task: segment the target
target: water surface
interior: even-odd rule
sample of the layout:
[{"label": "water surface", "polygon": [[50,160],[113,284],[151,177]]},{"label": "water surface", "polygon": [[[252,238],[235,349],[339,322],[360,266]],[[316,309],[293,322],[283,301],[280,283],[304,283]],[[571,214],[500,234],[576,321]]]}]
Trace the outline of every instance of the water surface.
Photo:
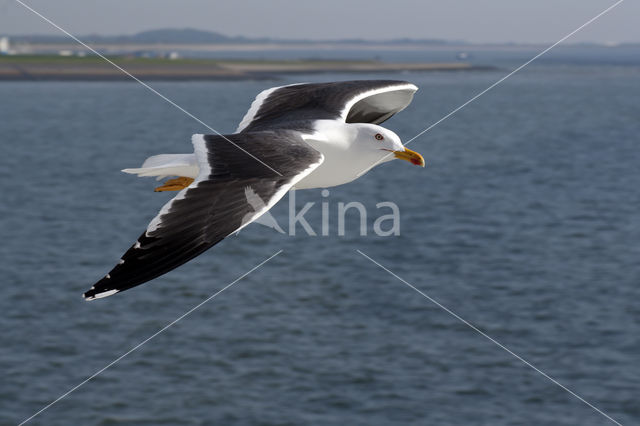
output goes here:
[{"label": "water surface", "polygon": [[[297,192],[297,203],[316,202],[306,219],[319,230],[322,201],[329,202],[332,221],[339,202],[360,201],[374,214],[379,201],[394,201],[401,210],[401,236],[392,237],[360,236],[356,215],[348,216],[347,235],[339,238],[333,221],[329,237],[308,236],[300,227],[294,238],[254,224],[188,264],[152,282],[107,299],[86,303],[80,295],[112,267],[170,195],[152,193],[154,182],[122,174],[118,170],[140,164],[149,154],[190,151],[190,135],[208,130],[135,83],[0,83],[3,201],[0,205],[1,271],[0,423],[15,425],[277,251],[283,253],[31,421],[41,425],[374,424],[522,424],[587,425],[606,424],[606,419],[357,253],[361,250],[626,425],[638,422],[640,330],[640,215],[640,150],[640,69],[635,66],[577,65],[568,63],[532,65],[410,144],[428,160],[426,170],[399,161],[382,165],[352,184],[332,189],[328,199],[315,190]],[[504,75],[504,71],[387,75],[415,82],[420,88],[411,107],[385,123],[406,141]],[[354,75],[315,75],[270,82],[155,83],[154,87],[221,132],[232,132],[256,93],[269,86],[292,82],[349,79]],[[287,223],[287,198],[273,210],[281,224]]]}]

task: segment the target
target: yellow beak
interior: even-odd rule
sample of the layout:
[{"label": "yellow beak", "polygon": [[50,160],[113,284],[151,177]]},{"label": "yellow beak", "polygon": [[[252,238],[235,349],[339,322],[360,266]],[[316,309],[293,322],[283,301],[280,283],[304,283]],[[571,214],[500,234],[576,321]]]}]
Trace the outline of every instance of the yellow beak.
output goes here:
[{"label": "yellow beak", "polygon": [[404,151],[393,151],[396,158],[408,161],[415,165],[422,166],[420,167],[425,167],[425,162],[423,157],[418,153],[407,148],[405,148]]}]

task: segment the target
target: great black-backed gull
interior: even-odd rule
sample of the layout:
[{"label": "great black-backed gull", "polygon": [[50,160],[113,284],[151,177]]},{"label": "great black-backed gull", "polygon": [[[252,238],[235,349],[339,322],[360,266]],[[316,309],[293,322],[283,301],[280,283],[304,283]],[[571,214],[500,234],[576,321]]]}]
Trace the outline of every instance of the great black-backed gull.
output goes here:
[{"label": "great black-backed gull", "polygon": [[[261,216],[291,189],[325,188],[350,182],[375,165],[397,158],[422,166],[425,162],[421,155],[404,147],[395,133],[378,125],[409,105],[417,89],[415,85],[403,81],[356,81],[288,85],[265,90],[257,96],[234,134],[222,136],[197,134],[192,137],[194,154],[163,154],[149,157],[140,168],[122,170],[139,176],[176,177],[165,182],[157,191],[181,190],[176,196],[164,205],[132,247],[124,254],[116,266],[83,295],[88,300],[105,297],[149,281],[185,263]],[[257,209],[252,197],[261,200]]]}]

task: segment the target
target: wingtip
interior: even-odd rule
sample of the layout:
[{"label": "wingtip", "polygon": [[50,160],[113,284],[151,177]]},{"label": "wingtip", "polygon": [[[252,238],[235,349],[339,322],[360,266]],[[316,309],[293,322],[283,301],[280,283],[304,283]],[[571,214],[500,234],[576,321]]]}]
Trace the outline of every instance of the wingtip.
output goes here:
[{"label": "wingtip", "polygon": [[115,289],[103,291],[99,291],[92,287],[91,289],[83,294],[85,301],[92,301],[96,299],[102,298],[110,296],[119,292],[120,291]]}]

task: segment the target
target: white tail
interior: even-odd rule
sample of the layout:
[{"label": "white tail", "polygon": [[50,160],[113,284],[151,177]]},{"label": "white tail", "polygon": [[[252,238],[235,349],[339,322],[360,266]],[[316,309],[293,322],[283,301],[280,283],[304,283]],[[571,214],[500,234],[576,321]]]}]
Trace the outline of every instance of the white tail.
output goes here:
[{"label": "white tail", "polygon": [[141,177],[157,176],[157,180],[170,176],[178,176],[187,177],[195,179],[199,173],[199,169],[195,154],[161,154],[147,158],[140,168],[130,168],[121,170],[126,173],[135,174]]}]

